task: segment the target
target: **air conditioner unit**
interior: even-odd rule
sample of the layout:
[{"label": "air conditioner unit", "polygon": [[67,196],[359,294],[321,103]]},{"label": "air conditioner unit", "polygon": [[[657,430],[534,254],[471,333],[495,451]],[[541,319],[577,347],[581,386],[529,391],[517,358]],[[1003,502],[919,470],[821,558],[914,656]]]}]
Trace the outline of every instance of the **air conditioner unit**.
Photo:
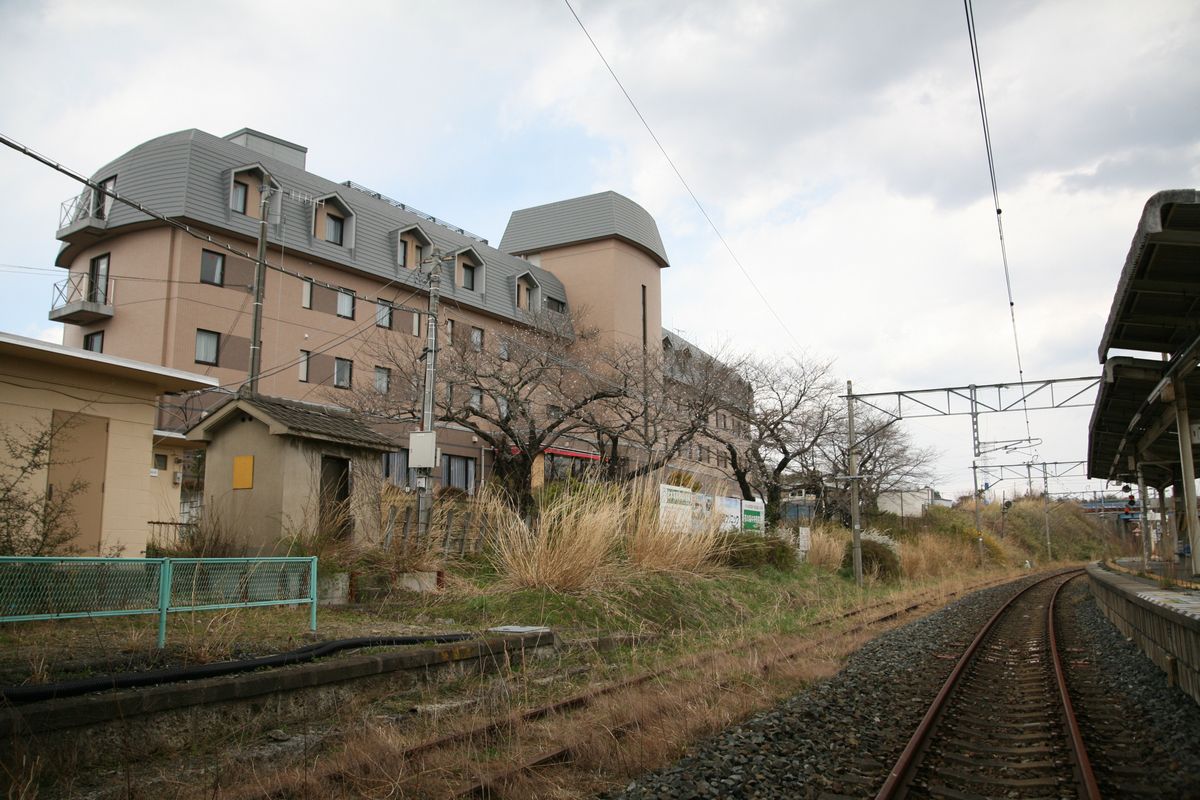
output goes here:
[{"label": "air conditioner unit", "polygon": [[180,485],[182,481],[182,471],[177,470],[173,472],[173,485]]}]

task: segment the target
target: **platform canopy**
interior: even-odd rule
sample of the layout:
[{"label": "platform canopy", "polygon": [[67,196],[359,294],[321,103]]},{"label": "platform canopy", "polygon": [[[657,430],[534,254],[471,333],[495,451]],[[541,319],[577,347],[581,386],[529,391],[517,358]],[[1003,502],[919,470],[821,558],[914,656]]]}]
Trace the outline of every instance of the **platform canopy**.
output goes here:
[{"label": "platform canopy", "polygon": [[1157,193],[1146,203],[1124,265],[1097,355],[1105,367],[1090,426],[1088,468],[1089,477],[1118,481],[1135,481],[1139,464],[1149,484],[1162,487],[1178,477],[1180,458],[1175,401],[1177,388],[1183,390],[1191,422],[1200,422],[1200,375],[1195,371],[1200,354],[1200,190],[1170,190]]}]

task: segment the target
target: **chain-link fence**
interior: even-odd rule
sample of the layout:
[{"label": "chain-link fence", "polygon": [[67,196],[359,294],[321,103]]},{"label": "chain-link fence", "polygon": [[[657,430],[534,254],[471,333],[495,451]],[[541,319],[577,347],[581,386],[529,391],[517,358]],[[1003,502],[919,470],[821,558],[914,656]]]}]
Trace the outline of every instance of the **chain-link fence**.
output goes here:
[{"label": "chain-link fence", "polygon": [[158,614],[158,647],[165,645],[167,613],[179,611],[207,611],[246,607],[309,604],[311,627],[316,630],[317,596],[317,558],[170,558],[146,559],[66,557],[0,557],[0,623],[26,621],[146,614]]}]

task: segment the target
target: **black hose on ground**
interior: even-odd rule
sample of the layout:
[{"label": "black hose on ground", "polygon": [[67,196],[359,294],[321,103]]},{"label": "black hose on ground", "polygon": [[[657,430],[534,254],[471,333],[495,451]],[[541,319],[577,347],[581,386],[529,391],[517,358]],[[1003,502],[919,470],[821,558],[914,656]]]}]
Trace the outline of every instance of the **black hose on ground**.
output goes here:
[{"label": "black hose on ground", "polygon": [[474,634],[456,633],[451,634],[380,637],[358,637],[317,643],[283,653],[249,659],[101,676],[53,684],[14,686],[0,689],[0,697],[7,703],[22,704],[107,690],[148,686],[214,677],[265,668],[303,663],[344,650],[368,647],[413,645],[425,643],[448,644],[475,638]]}]

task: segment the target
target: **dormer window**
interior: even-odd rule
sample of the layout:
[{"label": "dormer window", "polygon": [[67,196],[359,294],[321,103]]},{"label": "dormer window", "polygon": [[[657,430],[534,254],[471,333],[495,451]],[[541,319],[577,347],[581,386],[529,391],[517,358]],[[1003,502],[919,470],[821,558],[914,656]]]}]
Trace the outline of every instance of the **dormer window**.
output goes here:
[{"label": "dormer window", "polygon": [[355,241],[355,214],[347,203],[335,193],[314,200],[312,234],[314,238],[342,247],[353,248]]},{"label": "dormer window", "polygon": [[465,290],[482,293],[485,287],[485,267],[483,259],[473,247],[467,247],[455,253],[455,285]]},{"label": "dormer window", "polygon": [[531,273],[527,272],[516,278],[516,295],[515,299],[517,309],[525,311],[532,311],[540,309],[541,297],[541,287]]},{"label": "dormer window", "polygon": [[229,207],[231,211],[258,220],[261,215],[262,195],[265,188],[269,193],[268,219],[278,222],[281,214],[281,194],[279,185],[260,164],[251,164],[233,171],[229,188]]},{"label": "dormer window", "polygon": [[563,301],[556,298],[548,297],[546,300],[546,306],[548,310],[560,313],[566,313],[566,303]]},{"label": "dormer window", "polygon": [[395,246],[395,266],[399,269],[419,268],[423,259],[425,250],[432,245],[432,239],[416,224],[394,230],[391,235]]}]

